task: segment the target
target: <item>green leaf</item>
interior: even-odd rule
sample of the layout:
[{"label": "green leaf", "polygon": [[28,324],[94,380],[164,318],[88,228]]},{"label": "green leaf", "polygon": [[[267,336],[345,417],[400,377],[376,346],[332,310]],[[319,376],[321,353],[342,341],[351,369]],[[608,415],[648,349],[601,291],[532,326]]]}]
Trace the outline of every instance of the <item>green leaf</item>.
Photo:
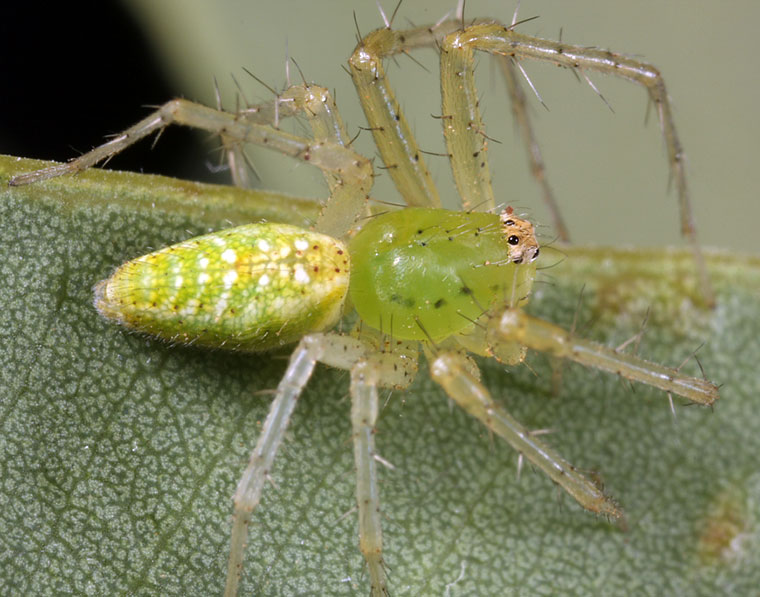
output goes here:
[{"label": "green leaf", "polygon": [[[638,354],[676,366],[704,341],[698,357],[708,376],[723,385],[715,410],[677,405],[675,422],[663,394],[570,364],[561,368],[561,395],[553,395],[553,365],[541,355],[529,355],[529,367],[504,368],[484,361],[483,374],[492,391],[526,426],[557,430],[546,439],[580,468],[597,470],[627,513],[628,532],[586,513],[529,467],[516,479],[517,454],[448,402],[423,369],[410,392],[392,394],[383,409],[377,435],[378,449],[396,468],[380,470],[387,562],[393,595],[506,595],[750,594],[760,585],[758,534],[760,416],[757,365],[760,360],[760,260],[719,253],[708,257],[720,302],[709,314],[695,306],[690,257],[680,252],[573,249],[563,263],[543,272],[529,309],[569,328],[584,284],[578,332],[616,346],[637,331],[648,308],[652,314]],[[4,595],[220,595],[225,577],[232,495],[285,364],[285,353],[249,356],[173,347],[124,331],[100,319],[91,306],[91,287],[124,260],[206,230],[261,217],[308,223],[314,205],[288,203],[284,198],[154,177],[97,171],[23,188],[7,188],[8,174],[40,167],[41,163],[5,158],[0,161],[0,336],[0,592]],[[366,595],[367,577],[357,544],[346,374],[320,368],[301,399],[252,528],[246,562],[245,595]],[[693,358],[684,369],[700,374]]]}]

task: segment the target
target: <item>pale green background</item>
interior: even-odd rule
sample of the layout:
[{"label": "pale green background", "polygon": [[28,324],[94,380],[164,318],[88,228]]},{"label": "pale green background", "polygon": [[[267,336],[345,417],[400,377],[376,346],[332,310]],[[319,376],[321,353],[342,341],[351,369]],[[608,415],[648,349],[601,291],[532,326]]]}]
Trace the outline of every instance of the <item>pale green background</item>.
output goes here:
[{"label": "pale green background", "polygon": [[[760,251],[760,235],[755,231],[760,220],[758,149],[760,129],[756,28],[760,20],[760,3],[753,1],[591,1],[560,2],[524,0],[520,17],[541,16],[522,28],[523,32],[556,39],[561,26],[565,42],[598,46],[637,55],[657,65],[665,75],[688,162],[688,175],[703,243],[753,253]],[[551,179],[576,242],[648,245],[680,244],[675,194],[666,192],[668,175],[662,144],[654,118],[643,127],[646,99],[643,90],[608,77],[590,75],[616,110],[613,115],[585,84],[578,84],[570,72],[533,63],[523,63],[551,110],[547,112],[533,100],[533,109]],[[354,11],[363,34],[382,24],[373,1],[280,1],[275,3],[247,0],[126,0],[154,37],[156,48],[166,52],[167,70],[182,95],[212,104],[214,75],[232,98],[234,91],[229,75],[233,74],[245,85],[249,99],[264,100],[270,95],[241,71],[244,66],[277,88],[283,86],[286,43],[308,78],[336,90],[340,110],[353,134],[364,122],[349,77],[341,68],[355,44]],[[484,58],[480,70],[488,132],[505,143],[491,154],[497,197],[531,213],[536,221],[549,223],[527,171],[523,149],[511,132],[511,117],[498,80]],[[437,60],[431,51],[417,55],[430,70],[429,74],[403,56],[390,71],[400,99],[427,150],[441,150],[440,128],[428,115],[439,113]],[[264,185],[312,195],[321,193],[320,176],[288,160],[281,165],[257,156]],[[434,22],[455,3],[405,1],[395,24]],[[471,0],[465,9],[469,17],[493,16],[509,22],[515,2]],[[450,177],[443,159],[429,158],[437,183],[453,202]],[[373,193],[380,199],[394,197],[381,180]],[[359,141],[361,150],[373,155],[366,132]],[[388,14],[394,6],[386,0]]]}]

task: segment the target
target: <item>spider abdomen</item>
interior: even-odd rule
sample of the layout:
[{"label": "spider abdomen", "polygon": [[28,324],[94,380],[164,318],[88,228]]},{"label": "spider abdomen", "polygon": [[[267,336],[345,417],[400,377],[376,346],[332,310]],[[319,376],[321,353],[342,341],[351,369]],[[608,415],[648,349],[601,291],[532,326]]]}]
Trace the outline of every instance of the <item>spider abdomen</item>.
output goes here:
[{"label": "spider abdomen", "polygon": [[[365,323],[396,338],[410,340],[441,339],[462,331],[496,303],[515,304],[528,295],[536,267],[528,262],[518,266],[509,256],[515,252],[504,232],[504,223],[498,214],[457,212],[439,209],[408,208],[374,217],[350,242],[352,261],[350,294],[352,302]],[[529,241],[535,243],[531,227]]]},{"label": "spider abdomen", "polygon": [[169,341],[244,350],[263,350],[295,341],[306,333],[330,328],[339,318],[348,288],[350,262],[345,246],[339,240],[293,226],[267,223],[246,225],[190,239],[128,262],[118,268],[111,277],[96,286],[94,303],[101,315],[134,330],[147,333]]}]

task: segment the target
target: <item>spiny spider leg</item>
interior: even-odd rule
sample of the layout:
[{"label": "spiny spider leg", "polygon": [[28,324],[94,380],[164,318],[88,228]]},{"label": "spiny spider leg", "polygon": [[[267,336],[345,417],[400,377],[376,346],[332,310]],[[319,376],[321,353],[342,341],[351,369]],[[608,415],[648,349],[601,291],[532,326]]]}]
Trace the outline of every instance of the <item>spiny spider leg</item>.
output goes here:
[{"label": "spiny spider leg", "polygon": [[314,368],[324,349],[320,339],[321,335],[314,334],[303,338],[291,356],[287,370],[278,386],[276,395],[270,406],[270,410],[248,464],[241,478],[234,496],[234,508],[227,582],[225,592],[226,596],[236,596],[242,570],[243,556],[249,525],[253,511],[259,503],[263,488],[298,398],[303,388],[310,378]]},{"label": "spiny spider leg", "polygon": [[526,147],[531,173],[541,189],[544,201],[552,218],[553,227],[559,240],[566,242],[570,242],[570,234],[546,175],[546,170],[541,151],[528,114],[528,107],[525,93],[518,79],[512,59],[504,56],[496,56],[497,61],[505,80],[515,121],[519,129]]},{"label": "spiny spider leg", "polygon": [[627,379],[647,384],[669,393],[680,395],[695,403],[711,406],[718,397],[718,387],[708,380],[683,375],[675,369],[662,366],[631,355],[621,353],[611,348],[580,338],[556,325],[529,315],[518,309],[507,309],[502,313],[495,314],[488,326],[489,344],[496,345],[504,341],[516,342],[524,346],[562,358],[566,358],[587,366],[618,374]]},{"label": "spiny spider leg", "polygon": [[[244,119],[257,124],[268,124],[278,128],[281,119],[301,114],[306,117],[311,127],[314,140],[319,142],[326,141],[346,147],[350,146],[350,140],[331,94],[326,88],[317,85],[304,83],[290,87],[271,102],[246,108],[239,113]],[[354,185],[345,185],[339,172],[323,170],[330,193],[330,197],[319,216],[318,229],[334,236],[342,236],[354,223],[357,215],[364,209],[366,202],[366,194],[357,193]]]},{"label": "spiny spider leg", "polygon": [[351,372],[351,415],[355,462],[357,473],[356,497],[359,515],[359,547],[368,565],[372,587],[372,595],[380,597],[388,594],[382,555],[382,537],[374,439],[374,432],[378,411],[377,386],[381,384],[386,387],[405,388],[412,382],[417,369],[417,352],[412,343],[399,343],[393,352],[379,352],[374,342],[333,333],[315,333],[303,337],[292,354],[286,371],[279,384],[261,433],[235,493],[231,544],[225,596],[232,597],[236,596],[242,570],[245,544],[253,511],[259,503],[262,492],[297,400],[311,376],[317,362]]},{"label": "spiny spider leg", "polygon": [[[408,205],[439,207],[440,200],[418,145],[388,81],[382,63],[384,58],[419,48],[439,46],[445,36],[461,28],[460,20],[448,20],[429,27],[420,27],[397,31],[387,28],[374,31],[362,39],[349,60],[350,71],[377,147],[396,186]],[[493,209],[495,205],[486,156],[487,144],[483,126],[478,113],[467,111],[461,97],[445,87],[442,78],[443,116],[445,121],[457,118],[462,121],[453,126],[451,122],[443,122],[457,186],[464,208]],[[516,80],[508,88],[513,100],[513,105],[530,147],[533,173],[543,188],[555,221],[561,222],[561,217],[551,196],[537,144],[530,131],[523,100],[515,91]],[[473,154],[477,160],[477,169],[469,168]],[[562,223],[558,230],[566,237],[566,229]],[[471,64],[469,76],[474,68]]]},{"label": "spiny spider leg", "polygon": [[[718,398],[718,387],[708,381],[680,374],[677,370],[659,365],[580,338],[551,323],[529,316],[519,309],[509,308],[491,316],[484,335],[477,328],[475,333],[457,337],[457,341],[472,351],[493,356],[510,364],[521,363],[525,353],[519,347],[526,347],[620,375],[630,380],[642,382],[665,391],[669,395],[673,392],[699,404],[710,405]],[[426,345],[426,355],[430,364],[431,377],[467,412],[481,421],[491,431],[497,434],[562,487],[586,509],[620,519],[623,512],[592,482],[520,424],[492,399],[488,391],[478,380],[478,374],[472,371],[472,362],[460,353],[449,350],[438,351]]]},{"label": "spiny spider leg", "polygon": [[[396,187],[408,206],[441,207],[439,195],[418,145],[385,74],[382,60],[403,50],[399,43],[397,32],[387,28],[372,32],[362,39],[349,60],[350,72],[361,104],[373,135],[377,149]],[[426,29],[421,35],[421,45],[430,45],[435,40]]]},{"label": "spiny spider leg", "polygon": [[468,371],[469,367],[460,354],[446,351],[433,355],[427,352],[432,379],[442,387],[448,396],[468,413],[481,421],[488,429],[501,437],[566,491],[585,509],[618,519],[624,516],[613,501],[595,484],[579,472],[568,462],[519,423],[502,407],[494,401],[485,387]]},{"label": "spiny spider leg", "polygon": [[[281,104],[281,116],[303,111],[309,116],[314,130],[321,132],[323,136],[314,140],[294,135],[265,124],[252,122],[255,118],[244,113],[232,114],[181,99],[171,100],[143,119],[108,142],[66,163],[41,170],[16,176],[9,183],[14,186],[28,184],[58,176],[78,173],[122,151],[140,140],[173,124],[184,125],[218,134],[228,142],[251,143],[268,147],[283,154],[313,164],[325,172],[333,192],[317,220],[316,229],[336,237],[343,236],[364,208],[373,180],[372,166],[369,160],[345,147],[345,132],[334,110],[334,104],[326,89],[312,86],[299,85],[290,88],[276,101]],[[272,114],[270,110],[263,109],[262,115]]]},{"label": "spiny spider leg", "polygon": [[[476,49],[516,59],[531,58],[582,71],[591,70],[616,76],[638,84],[645,88],[657,107],[670,165],[676,184],[680,208],[682,233],[689,239],[696,263],[705,301],[712,306],[714,297],[701,250],[698,243],[685,175],[682,150],[676,129],[663,77],[656,68],[651,65],[605,50],[586,48],[535,38],[517,33],[513,28],[494,23],[474,25],[448,35],[441,44],[442,86],[444,92],[449,85],[455,94],[467,100],[467,113],[472,115],[469,122],[462,124],[472,137],[481,134],[480,130],[473,130],[472,122],[477,126],[480,121],[477,97],[472,78],[467,75],[472,69],[474,59],[472,50]],[[469,157],[469,161],[473,162],[468,171],[475,172],[480,158]],[[444,68],[444,63],[452,64],[448,69]],[[444,118],[448,113],[444,109]],[[457,168],[453,168],[456,177]]]},{"label": "spiny spider leg", "polygon": [[[456,184],[464,206],[486,211],[494,205],[487,160],[484,153],[487,149],[487,139],[481,117],[473,78],[475,49],[513,60],[533,59],[580,71],[590,70],[622,78],[644,87],[656,105],[669,163],[678,194],[682,233],[690,241],[705,303],[714,305],[714,295],[697,237],[685,174],[684,158],[664,80],[659,71],[652,65],[608,51],[546,40],[517,33],[513,27],[490,21],[476,20],[463,29],[461,20],[447,20],[432,26],[396,31],[387,28],[370,33],[361,41],[350,60],[351,72],[363,107],[383,159],[397,187],[409,205],[438,205],[439,200],[417,146],[382,69],[381,59],[422,47],[439,46],[441,53],[441,81],[444,129]],[[534,167],[533,172],[541,185],[543,169]],[[528,134],[524,136],[532,154],[534,142]],[[554,222],[561,221],[559,214],[553,214]],[[557,209],[549,202],[549,210]]]},{"label": "spiny spider leg", "polygon": [[352,402],[351,413],[356,474],[356,497],[358,509],[359,539],[359,547],[368,565],[370,579],[371,595],[383,596],[388,595],[387,583],[382,556],[382,536],[376,454],[374,442],[375,429],[378,413],[378,396],[377,387],[379,383],[378,368],[376,364],[363,361],[352,368],[350,390]]}]

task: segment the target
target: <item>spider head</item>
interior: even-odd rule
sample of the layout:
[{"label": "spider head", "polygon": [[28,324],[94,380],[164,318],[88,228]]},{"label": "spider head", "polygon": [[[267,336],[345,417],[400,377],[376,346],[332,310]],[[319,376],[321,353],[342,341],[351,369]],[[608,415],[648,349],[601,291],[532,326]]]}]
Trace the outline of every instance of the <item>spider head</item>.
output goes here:
[{"label": "spider head", "polygon": [[516,264],[529,263],[535,260],[539,254],[539,246],[535,236],[533,225],[527,220],[519,218],[514,215],[512,207],[508,207],[500,213],[500,219],[502,226],[502,231],[509,246],[509,252],[510,260]]}]

